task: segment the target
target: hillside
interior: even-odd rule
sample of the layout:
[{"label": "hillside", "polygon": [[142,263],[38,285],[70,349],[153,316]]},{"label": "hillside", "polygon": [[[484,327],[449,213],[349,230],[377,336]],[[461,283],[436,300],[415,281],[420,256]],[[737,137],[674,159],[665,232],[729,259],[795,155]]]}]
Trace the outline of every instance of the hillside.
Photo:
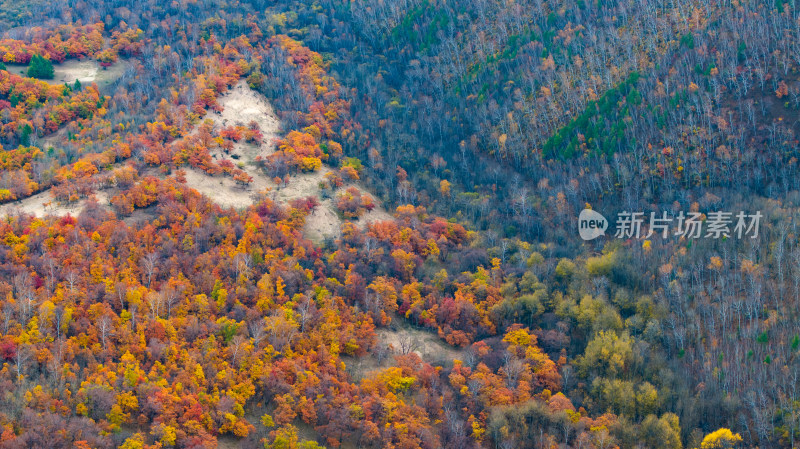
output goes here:
[{"label": "hillside", "polygon": [[800,435],[800,248],[798,242],[800,127],[800,11],[789,1],[431,1],[145,2],[0,3],[0,449],[5,448],[497,448],[677,448],[794,447]]}]

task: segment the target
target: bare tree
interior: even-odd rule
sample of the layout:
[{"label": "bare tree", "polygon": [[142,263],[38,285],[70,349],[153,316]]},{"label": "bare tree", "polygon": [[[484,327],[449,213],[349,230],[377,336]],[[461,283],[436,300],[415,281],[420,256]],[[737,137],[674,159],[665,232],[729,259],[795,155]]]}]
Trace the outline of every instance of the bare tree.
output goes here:
[{"label": "bare tree", "polygon": [[300,321],[300,332],[304,332],[307,321],[311,318],[313,310],[313,303],[311,299],[305,294],[299,303],[297,311],[299,315]]},{"label": "bare tree", "polygon": [[131,329],[134,333],[136,330],[136,320],[138,309],[139,308],[135,305],[131,305],[128,310],[131,315],[130,323],[131,321]]},{"label": "bare tree", "polygon": [[297,326],[293,323],[290,322],[279,312],[266,318],[265,320],[268,342],[278,351],[283,351],[287,344],[289,344],[294,336],[297,332]]},{"label": "bare tree", "polygon": [[109,336],[112,332],[112,320],[108,315],[104,315],[99,318],[97,325],[101,340],[102,349],[106,349],[107,340]]},{"label": "bare tree", "polygon": [[150,286],[151,282],[156,270],[156,265],[158,261],[158,256],[155,252],[151,252],[146,255],[142,260],[142,267],[147,280],[146,283],[148,288]]},{"label": "bare tree", "polygon": [[14,305],[9,302],[4,302],[2,308],[2,318],[3,334],[8,334],[11,324],[14,318]]},{"label": "bare tree", "polygon": [[420,349],[421,343],[417,337],[410,332],[404,332],[400,331],[398,335],[397,339],[399,347],[398,349],[402,355],[406,355],[412,352],[416,352]]},{"label": "bare tree", "polygon": [[69,270],[66,275],[65,279],[68,285],[70,292],[73,293],[75,292],[76,286],[78,279],[78,273],[74,270]]},{"label": "bare tree", "polygon": [[260,319],[248,323],[248,329],[250,336],[253,340],[253,344],[255,348],[259,348],[260,344],[266,336],[266,332],[263,321]]},{"label": "bare tree", "polygon": [[53,325],[57,340],[61,338],[62,329],[67,323],[68,316],[67,312],[63,306],[60,304],[55,307],[53,314]]},{"label": "bare tree", "polygon": [[241,253],[237,253],[233,259],[233,263],[235,271],[235,277],[237,281],[241,274],[249,278],[252,259],[249,255]]},{"label": "bare tree", "polygon": [[55,284],[55,276],[56,260],[48,253],[43,254],[43,265],[47,272],[46,284],[48,291],[52,291],[53,287]]},{"label": "bare tree", "polygon": [[114,287],[117,297],[120,304],[120,308],[123,309],[125,308],[125,301],[127,294],[128,289],[129,285],[125,282],[117,282]]},{"label": "bare tree", "polygon": [[375,348],[374,354],[379,364],[383,362],[387,358],[391,351],[391,349],[388,345],[384,344],[378,343]]},{"label": "bare tree", "polygon": [[240,354],[243,350],[246,342],[246,338],[240,335],[235,335],[232,339],[229,345],[229,349],[232,359],[232,365],[237,366],[237,359]]},{"label": "bare tree", "polygon": [[165,306],[167,310],[168,319],[171,317],[171,311],[173,307],[177,304],[180,297],[180,293],[170,286],[163,288],[160,294],[162,298],[162,302]]},{"label": "bare tree", "polygon": [[14,360],[17,377],[19,379],[23,376],[27,370],[27,364],[31,356],[30,350],[27,344],[23,344],[18,346],[15,354],[13,360]]},{"label": "bare tree", "polygon": [[14,292],[14,294],[19,302],[20,312],[20,318],[21,322],[26,322],[31,315],[36,304],[35,297],[35,292],[30,274],[27,272],[22,272],[16,275],[15,275],[12,281]]},{"label": "bare tree", "polygon": [[151,317],[154,320],[160,316],[163,300],[162,295],[154,292],[150,292],[146,297],[146,300]]},{"label": "bare tree", "polygon": [[524,369],[524,365],[518,358],[511,356],[513,357],[507,357],[504,364],[503,369],[506,375],[507,384],[509,388],[516,388],[517,382],[519,377]]},{"label": "bare tree", "polygon": [[64,340],[59,338],[54,342],[52,351],[51,352],[52,356],[47,363],[47,368],[51,378],[51,384],[53,387],[62,385],[61,380],[64,344]]}]

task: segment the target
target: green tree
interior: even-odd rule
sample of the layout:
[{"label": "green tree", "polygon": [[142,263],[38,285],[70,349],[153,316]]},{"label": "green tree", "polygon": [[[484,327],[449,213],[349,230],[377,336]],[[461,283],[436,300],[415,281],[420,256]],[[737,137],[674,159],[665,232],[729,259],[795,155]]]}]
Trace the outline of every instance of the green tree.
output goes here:
[{"label": "green tree", "polygon": [[30,137],[33,131],[31,125],[27,123],[19,127],[20,144],[27,147],[30,143]]},{"label": "green tree", "polygon": [[576,362],[582,375],[587,375],[591,373],[601,376],[615,377],[627,371],[630,367],[634,360],[633,349],[633,339],[626,333],[622,333],[620,337],[613,331],[600,331],[588,344],[584,354]]},{"label": "green tree", "polygon": [[639,440],[645,444],[645,447],[663,449],[682,449],[682,444],[680,438],[680,428],[678,416],[672,413],[667,413],[658,418],[654,415],[648,415],[642,423],[640,429]]},{"label": "green tree", "polygon": [[556,275],[560,278],[567,280],[574,274],[576,270],[576,266],[573,262],[566,258],[562,258],[557,265],[555,271]]},{"label": "green tree", "polygon": [[30,61],[30,64],[27,71],[27,75],[30,77],[40,79],[54,79],[54,70],[52,62],[40,55],[33,55]]}]

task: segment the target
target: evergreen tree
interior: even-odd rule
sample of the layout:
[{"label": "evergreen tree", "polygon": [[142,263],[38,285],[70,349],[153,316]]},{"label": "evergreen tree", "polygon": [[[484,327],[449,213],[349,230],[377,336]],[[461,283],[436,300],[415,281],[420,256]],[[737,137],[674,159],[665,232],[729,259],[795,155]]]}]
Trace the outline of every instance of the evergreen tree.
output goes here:
[{"label": "evergreen tree", "polygon": [[30,143],[30,136],[33,131],[32,127],[27,123],[19,128],[20,134],[20,144],[27,147]]},{"label": "evergreen tree", "polygon": [[35,55],[31,58],[27,73],[29,77],[41,79],[54,79],[54,70],[52,62],[40,55]]}]

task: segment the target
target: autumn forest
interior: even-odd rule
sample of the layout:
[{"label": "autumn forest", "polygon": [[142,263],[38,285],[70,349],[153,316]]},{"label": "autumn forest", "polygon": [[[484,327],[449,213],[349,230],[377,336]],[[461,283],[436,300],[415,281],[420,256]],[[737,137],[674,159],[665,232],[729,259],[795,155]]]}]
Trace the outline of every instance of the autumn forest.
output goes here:
[{"label": "autumn forest", "polygon": [[[795,448],[800,442],[800,6],[793,0],[503,0],[176,0],[0,1],[0,448],[159,448],[627,449]],[[673,222],[691,215],[704,229],[719,221],[719,211],[757,213],[760,221],[744,238],[731,229],[695,236],[658,229],[652,216]],[[600,212],[612,222],[606,234],[589,240],[578,233],[581,211]],[[636,211],[645,216],[640,234],[623,233],[615,218]]]}]

